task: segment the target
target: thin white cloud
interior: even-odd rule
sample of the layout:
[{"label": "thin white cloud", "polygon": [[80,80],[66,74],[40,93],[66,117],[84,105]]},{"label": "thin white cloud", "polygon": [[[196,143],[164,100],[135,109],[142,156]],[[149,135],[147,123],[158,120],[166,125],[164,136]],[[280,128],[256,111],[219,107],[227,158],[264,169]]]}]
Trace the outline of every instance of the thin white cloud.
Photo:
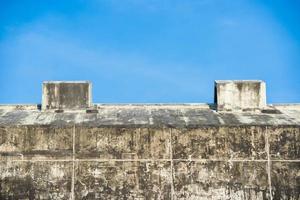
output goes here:
[{"label": "thin white cloud", "polygon": [[[177,90],[192,94],[196,91],[199,93],[205,93],[204,87],[194,83],[199,82],[203,83],[208,80],[201,77],[201,68],[189,67],[184,63],[173,63],[161,61],[155,61],[135,53],[125,52],[115,49],[108,49],[92,46],[84,46],[77,42],[76,38],[66,34],[62,31],[52,29],[52,21],[50,24],[48,19],[44,19],[27,25],[20,30],[13,37],[9,37],[6,41],[2,41],[2,51],[6,52],[4,59],[8,61],[8,66],[12,66],[14,75],[21,74],[27,74],[33,77],[45,77],[44,80],[53,77],[68,77],[68,70],[77,71],[88,77],[88,74],[99,74],[99,78],[107,78],[111,77],[111,81],[116,77],[122,76],[127,77],[133,76],[140,77],[145,80],[150,80],[161,83],[163,85],[169,85]],[[61,76],[56,75],[61,73]]]}]

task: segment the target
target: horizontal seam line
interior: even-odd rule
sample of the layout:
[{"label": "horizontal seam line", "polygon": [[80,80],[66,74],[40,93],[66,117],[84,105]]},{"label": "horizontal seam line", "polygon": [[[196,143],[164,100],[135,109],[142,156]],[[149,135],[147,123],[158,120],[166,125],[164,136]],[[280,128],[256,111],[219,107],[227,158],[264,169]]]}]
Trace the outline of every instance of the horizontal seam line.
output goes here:
[{"label": "horizontal seam line", "polygon": [[[269,160],[242,160],[234,159],[230,160],[212,159],[75,159],[74,161],[77,162],[94,161],[103,162],[114,161],[121,162],[125,162],[132,161],[130,162],[137,161],[143,162],[158,161],[173,161],[192,162],[203,162],[207,161],[222,162],[266,162]],[[9,160],[0,160],[0,162],[73,162],[73,160],[74,159],[56,159],[44,160],[46,159],[38,160],[29,160],[25,159],[17,160],[11,160],[7,159]],[[269,161],[276,162],[300,162],[300,160],[271,160]]]}]

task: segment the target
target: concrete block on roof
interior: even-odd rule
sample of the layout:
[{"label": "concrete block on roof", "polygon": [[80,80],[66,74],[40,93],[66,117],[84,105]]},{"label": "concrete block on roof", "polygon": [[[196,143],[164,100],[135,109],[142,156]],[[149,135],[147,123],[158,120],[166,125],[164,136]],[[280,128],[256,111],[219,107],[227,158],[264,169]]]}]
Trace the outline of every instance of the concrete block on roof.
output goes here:
[{"label": "concrete block on roof", "polygon": [[215,102],[218,111],[224,111],[245,110],[249,110],[262,109],[266,107],[266,85],[264,81],[258,80],[216,80],[215,83]]},{"label": "concrete block on roof", "polygon": [[53,110],[62,109],[70,110],[81,109],[85,109],[91,106],[92,103],[91,84],[89,81],[47,81],[43,83],[42,105],[42,109],[44,110],[55,109]]}]

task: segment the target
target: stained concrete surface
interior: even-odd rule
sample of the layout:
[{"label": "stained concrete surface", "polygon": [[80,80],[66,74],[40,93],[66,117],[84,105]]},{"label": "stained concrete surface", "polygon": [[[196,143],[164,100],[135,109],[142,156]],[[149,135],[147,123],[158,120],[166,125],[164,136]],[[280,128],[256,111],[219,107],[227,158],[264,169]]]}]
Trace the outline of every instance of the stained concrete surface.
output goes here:
[{"label": "stained concrete surface", "polygon": [[44,112],[37,110],[0,109],[0,199],[234,199],[241,200],[264,199],[288,199],[295,200],[300,198],[300,128],[295,110],[291,118],[285,110],[281,110],[282,114],[248,113],[217,113],[207,108],[184,107],[180,109],[172,108],[165,109],[160,107],[150,108],[122,108],[102,107],[98,113],[85,113],[80,111],[65,113]]},{"label": "stained concrete surface", "polygon": [[266,107],[266,86],[265,82],[257,80],[227,80],[223,81],[219,80],[215,82],[215,101],[218,110],[232,110],[255,109],[262,109]]},{"label": "stained concrete surface", "polygon": [[267,162],[253,162],[249,161],[241,162],[213,161],[174,161],[174,172],[175,182],[174,180],[175,191],[174,198],[177,199],[248,199],[270,199],[267,170]]},{"label": "stained concrete surface", "polygon": [[207,108],[203,108],[192,105],[180,106],[176,109],[176,105],[170,106],[113,106],[108,106],[104,105],[97,108],[98,113],[86,113],[86,111],[65,111],[62,113],[57,113],[49,111],[41,111],[37,109],[22,110],[16,109],[5,109],[7,106],[0,107],[0,126],[29,125],[42,125],[61,126],[80,125],[96,127],[101,126],[109,126],[132,127],[136,126],[141,127],[176,127],[180,128],[187,127],[218,126],[222,125],[226,126],[235,125],[259,125],[264,126],[269,125],[273,126],[288,125],[300,125],[300,109],[291,110],[272,108],[270,109],[274,111],[278,110],[280,113],[262,113],[261,111],[255,112],[217,112],[214,110]]},{"label": "stained concrete surface", "polygon": [[43,87],[42,106],[43,109],[81,109],[88,108],[91,104],[91,83],[87,81],[76,81],[78,82],[70,81],[48,81],[43,83]]}]

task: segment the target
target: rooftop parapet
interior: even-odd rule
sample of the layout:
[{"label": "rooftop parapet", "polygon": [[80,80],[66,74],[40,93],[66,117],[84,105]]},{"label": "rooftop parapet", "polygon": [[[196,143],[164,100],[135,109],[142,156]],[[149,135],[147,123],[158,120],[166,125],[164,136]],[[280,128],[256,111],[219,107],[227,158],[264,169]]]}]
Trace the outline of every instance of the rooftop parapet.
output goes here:
[{"label": "rooftop parapet", "polygon": [[264,81],[258,80],[216,80],[215,83],[215,98],[214,100],[218,111],[228,111],[243,110],[247,110],[264,109],[266,106],[266,85]]},{"label": "rooftop parapet", "polygon": [[[241,111],[262,110],[267,108],[266,101],[266,86],[265,82],[258,80],[217,80],[215,83],[215,97],[214,104],[218,112],[219,111]],[[92,99],[91,83],[88,81],[43,81],[42,109],[43,110],[54,110],[62,113],[65,110],[88,110],[92,109]]]},{"label": "rooftop parapet", "polygon": [[69,110],[82,109],[86,109],[90,107],[92,103],[92,93],[91,89],[92,87],[89,81],[43,81],[42,106],[42,110],[62,110],[64,109]]}]

